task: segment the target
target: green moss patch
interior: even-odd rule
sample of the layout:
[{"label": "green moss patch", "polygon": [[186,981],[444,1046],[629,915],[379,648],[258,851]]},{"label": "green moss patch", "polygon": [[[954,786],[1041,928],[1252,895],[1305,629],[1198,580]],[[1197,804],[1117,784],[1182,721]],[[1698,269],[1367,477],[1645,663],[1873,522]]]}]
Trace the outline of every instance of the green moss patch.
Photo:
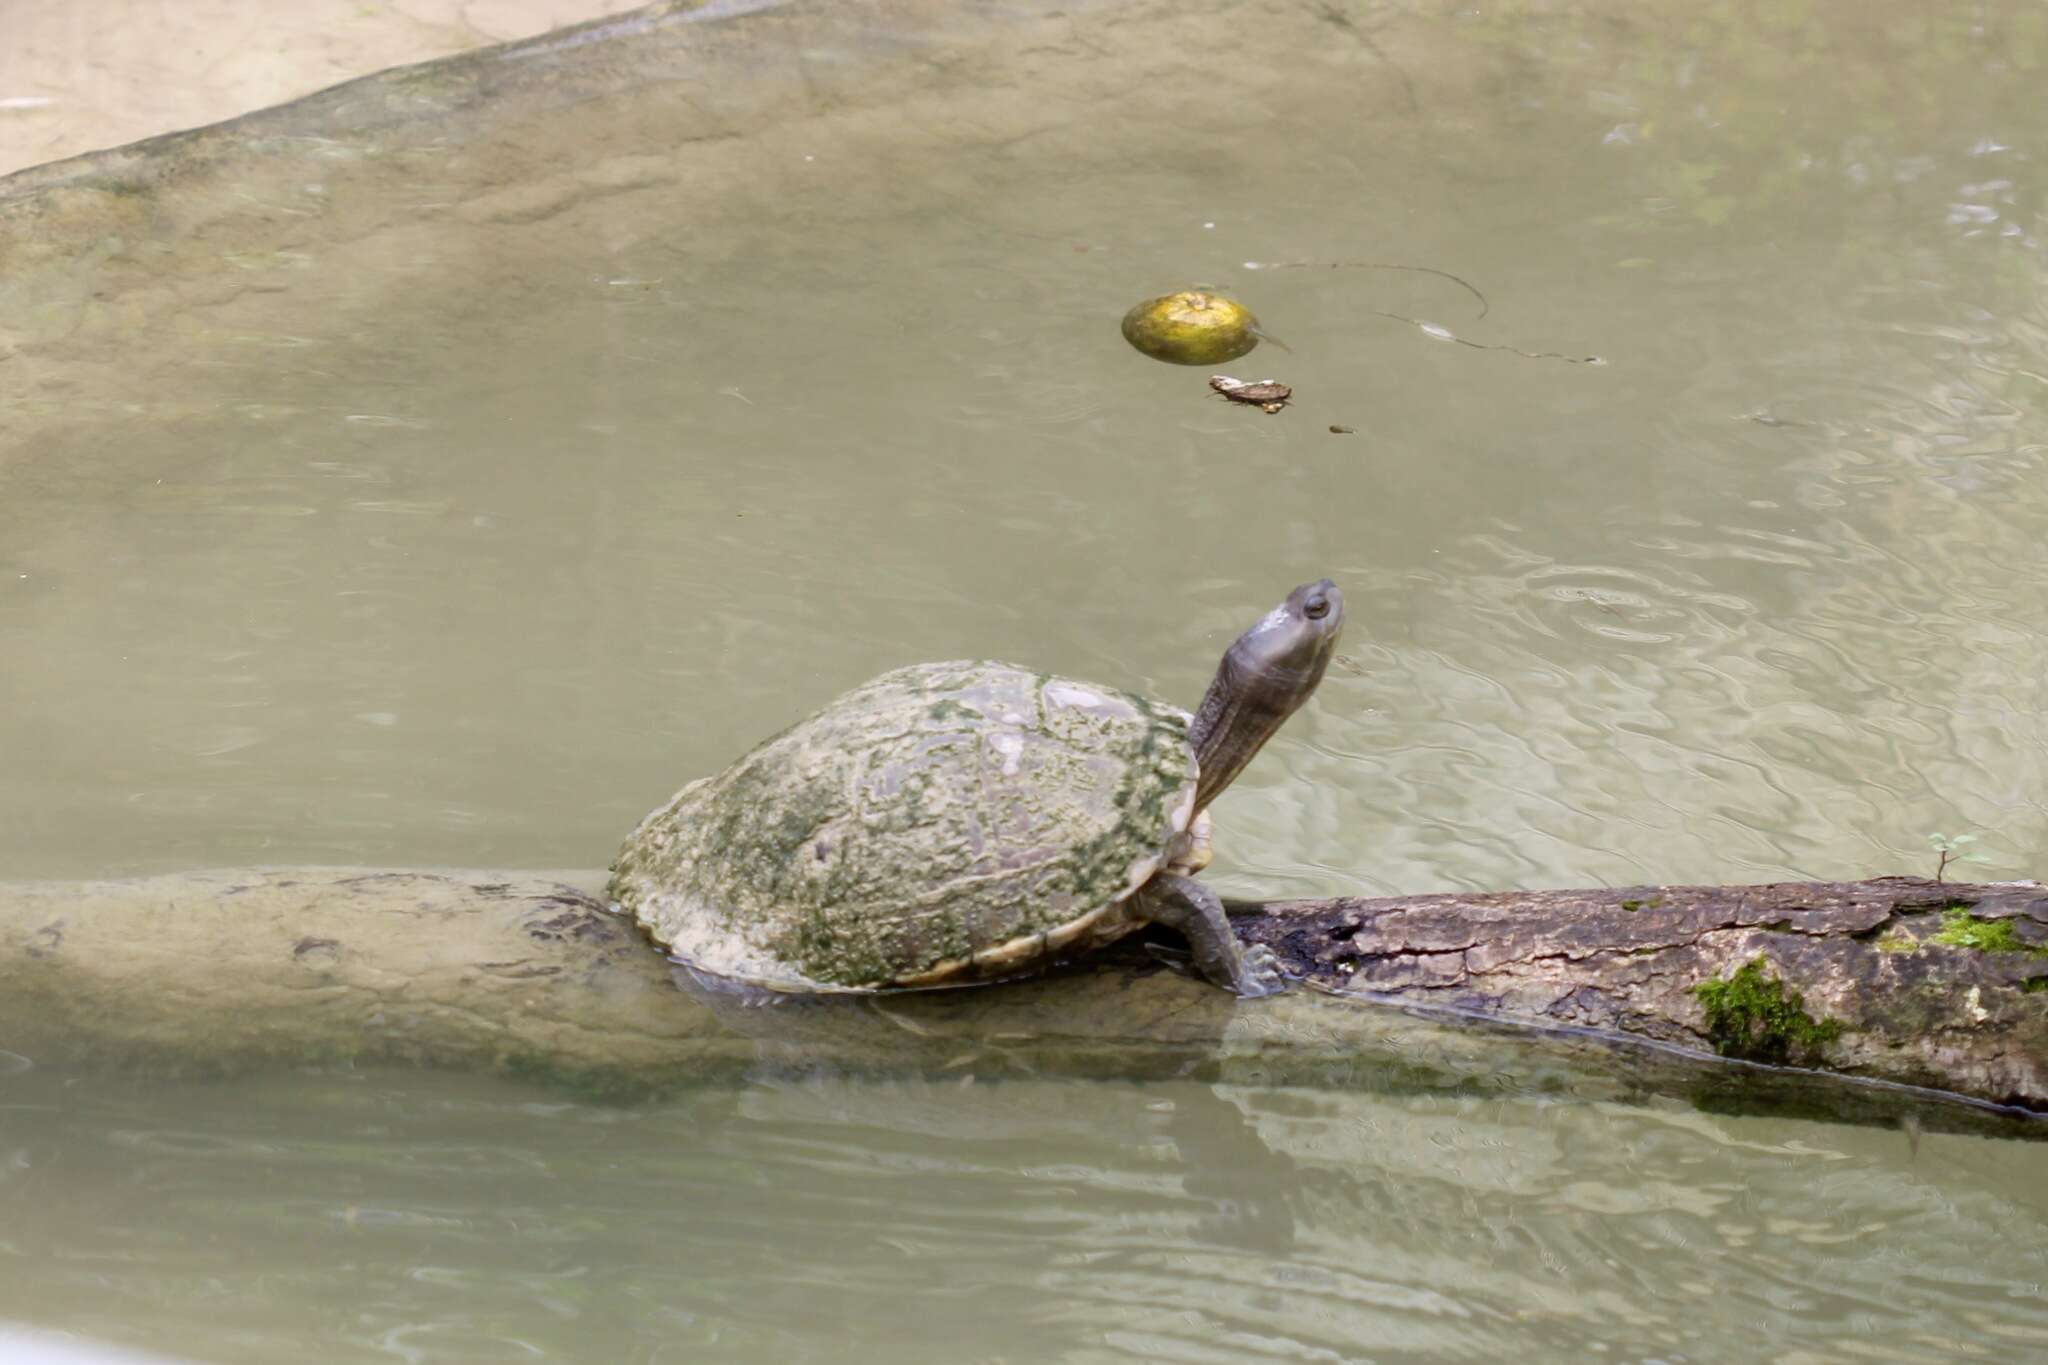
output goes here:
[{"label": "green moss patch", "polygon": [[1902,932],[1895,930],[1876,940],[1875,946],[1879,951],[1890,953],[1903,953],[1915,951],[1920,945],[1916,939]]},{"label": "green moss patch", "polygon": [[2019,938],[2013,922],[2008,919],[1983,919],[1970,914],[1965,907],[1953,906],[1943,910],[1943,928],[1930,938],[1933,943],[1985,952],[2004,953],[2022,953],[2048,957],[2048,945],[2032,944]]},{"label": "green moss patch", "polygon": [[1769,972],[1765,959],[1759,955],[1725,979],[1702,982],[1692,988],[1704,1007],[1706,1034],[1719,1055],[1780,1065],[1804,1058],[1840,1036],[1843,1027],[1837,1020],[1817,1020],[1804,1010],[1803,995]]}]

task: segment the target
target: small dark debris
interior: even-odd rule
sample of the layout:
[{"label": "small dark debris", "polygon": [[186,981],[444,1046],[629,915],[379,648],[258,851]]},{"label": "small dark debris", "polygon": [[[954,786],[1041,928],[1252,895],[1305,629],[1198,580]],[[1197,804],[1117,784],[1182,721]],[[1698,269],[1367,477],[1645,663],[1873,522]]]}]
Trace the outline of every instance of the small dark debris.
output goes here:
[{"label": "small dark debris", "polygon": [[316,952],[325,952],[338,956],[340,947],[339,941],[309,936],[301,939],[294,945],[293,955],[296,960]]},{"label": "small dark debris", "polygon": [[1328,428],[1329,432],[1333,434],[1355,434],[1356,429],[1348,425],[1336,424],[1331,424]]},{"label": "small dark debris", "polygon": [[1287,405],[1292,393],[1291,387],[1274,380],[1244,381],[1225,375],[1212,375],[1209,380],[1210,387],[1230,401],[1258,407],[1268,414],[1278,413]]}]

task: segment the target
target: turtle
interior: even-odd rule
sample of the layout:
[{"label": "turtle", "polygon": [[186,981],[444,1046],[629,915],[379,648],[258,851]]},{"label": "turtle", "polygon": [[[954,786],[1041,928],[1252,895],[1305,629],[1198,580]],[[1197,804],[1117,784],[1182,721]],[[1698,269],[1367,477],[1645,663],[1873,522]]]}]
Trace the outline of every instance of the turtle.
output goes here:
[{"label": "turtle", "polygon": [[1230,645],[1195,714],[1124,691],[1000,662],[960,660],[910,665],[877,676],[749,752],[719,774],[692,782],[640,821],[613,862],[607,895],[701,983],[757,995],[867,993],[985,983],[1029,973],[1155,922],[1181,932],[1203,978],[1243,998],[1285,989],[1272,951],[1238,944],[1217,895],[1192,878],[1210,861],[1210,804],[1318,685],[1334,649],[1344,612],[1340,590],[1325,578],[1299,587]]}]

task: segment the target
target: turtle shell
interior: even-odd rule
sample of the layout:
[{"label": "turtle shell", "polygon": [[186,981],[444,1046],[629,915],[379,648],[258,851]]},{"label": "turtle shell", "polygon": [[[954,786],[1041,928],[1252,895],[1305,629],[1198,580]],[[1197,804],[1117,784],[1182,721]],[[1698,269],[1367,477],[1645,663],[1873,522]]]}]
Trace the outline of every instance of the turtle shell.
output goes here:
[{"label": "turtle shell", "polygon": [[1053,951],[1104,942],[1136,927],[1124,904],[1175,852],[1185,862],[1197,767],[1184,711],[1111,689],[990,661],[912,665],[877,677],[755,749],[719,775],[692,783],[641,822],[614,862],[610,896],[680,960],[719,977],[788,992],[911,988],[1018,973]]}]

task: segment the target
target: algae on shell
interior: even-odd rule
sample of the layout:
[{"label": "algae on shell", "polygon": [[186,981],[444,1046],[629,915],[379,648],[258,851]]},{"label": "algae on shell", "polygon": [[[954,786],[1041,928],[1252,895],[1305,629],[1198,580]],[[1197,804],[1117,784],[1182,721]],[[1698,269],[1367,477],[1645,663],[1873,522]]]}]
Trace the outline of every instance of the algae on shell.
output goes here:
[{"label": "algae on shell", "polygon": [[642,821],[619,852],[609,894],[682,960],[717,976],[793,991],[935,983],[958,976],[1012,974],[1050,952],[1108,941],[1137,926],[1116,910],[1161,865],[1189,817],[1196,771],[1185,712],[1111,689],[1003,664],[956,661],[902,667],[866,683],[757,747],[715,777],[694,782]]}]

